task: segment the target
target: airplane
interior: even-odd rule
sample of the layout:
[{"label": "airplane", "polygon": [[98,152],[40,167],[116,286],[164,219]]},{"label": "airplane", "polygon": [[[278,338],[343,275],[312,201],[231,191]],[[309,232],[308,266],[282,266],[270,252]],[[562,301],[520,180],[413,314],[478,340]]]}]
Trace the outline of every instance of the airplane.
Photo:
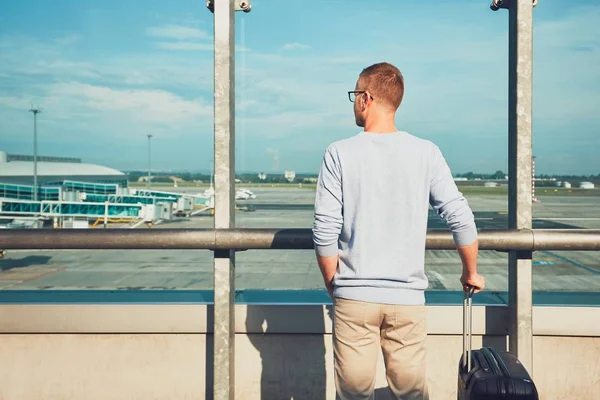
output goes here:
[{"label": "airplane", "polygon": [[237,200],[245,200],[252,199],[256,198],[256,196],[253,192],[248,189],[239,189],[236,191],[235,198]]}]

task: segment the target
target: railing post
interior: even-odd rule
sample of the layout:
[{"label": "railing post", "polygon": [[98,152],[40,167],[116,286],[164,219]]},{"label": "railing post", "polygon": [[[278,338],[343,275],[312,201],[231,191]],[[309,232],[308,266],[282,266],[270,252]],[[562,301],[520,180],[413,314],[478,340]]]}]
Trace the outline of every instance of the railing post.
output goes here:
[{"label": "railing post", "polygon": [[[531,229],[532,225],[532,37],[533,33],[532,22],[533,0],[511,0],[509,6],[509,229]],[[530,374],[533,368],[532,337],[532,252],[511,251],[509,258],[509,294],[510,324],[509,349],[517,355]]]},{"label": "railing post", "polygon": [[[214,225],[215,229],[227,229],[235,227],[234,190],[234,139],[235,135],[234,126],[235,95],[234,90],[234,16],[235,7],[234,0],[215,0],[214,5],[214,159],[215,183],[215,208]],[[214,380],[213,392],[215,400],[234,400],[234,349],[234,311],[235,299],[234,270],[235,262],[233,250],[219,250],[214,252]]]}]

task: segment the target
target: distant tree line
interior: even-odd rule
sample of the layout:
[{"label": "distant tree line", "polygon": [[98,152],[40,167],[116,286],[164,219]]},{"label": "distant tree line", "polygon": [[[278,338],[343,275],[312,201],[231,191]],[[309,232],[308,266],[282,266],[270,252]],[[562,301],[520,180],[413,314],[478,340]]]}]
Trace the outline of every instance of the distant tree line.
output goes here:
[{"label": "distant tree line", "polygon": [[[196,181],[209,182],[210,178],[209,174],[196,173],[184,172],[170,172],[152,171],[151,176],[152,182],[167,182],[171,183],[174,181],[169,177],[176,177],[188,182]],[[146,178],[148,174],[147,172],[139,171],[131,171],[127,173],[129,182],[135,182],[142,178]]]},{"label": "distant tree line", "polygon": [[507,174],[500,170],[499,170],[492,174],[478,173],[469,172],[460,174],[462,173],[455,174],[455,177],[460,178],[466,178],[470,180],[475,179],[503,179],[505,178]]},{"label": "distant tree line", "polygon": [[600,174],[594,175],[556,175],[536,174],[536,178],[546,179],[550,179],[555,178],[555,179],[565,181],[563,180],[584,181],[600,181]]},{"label": "distant tree line", "polygon": [[[172,182],[171,177],[176,177],[188,182],[199,181],[205,183],[210,182],[210,175],[206,173],[182,172],[152,171],[152,182]],[[289,183],[283,173],[266,173],[265,179],[261,179],[258,173],[241,173],[236,175],[236,179],[238,179],[243,183]],[[600,174],[596,175],[558,175],[538,174],[535,178],[542,179],[555,179],[558,181],[568,181],[572,183],[577,183],[583,181],[600,182]],[[455,174],[455,178],[465,178],[469,180],[479,179],[482,180],[503,180],[508,175],[504,171],[498,170],[493,173],[476,173],[472,172],[460,173]],[[317,174],[301,174],[296,174],[295,180],[291,183],[314,183],[318,176]],[[147,175],[147,171],[130,171],[128,174],[128,181],[134,182]],[[545,183],[537,181],[536,185],[541,186],[547,185],[552,186],[552,182]]]},{"label": "distant tree line", "polygon": [[[555,179],[558,181],[577,181],[575,182],[584,181],[600,181],[600,174],[596,175],[558,175],[540,174],[536,174],[536,179]],[[500,170],[499,170],[492,174],[478,173],[469,172],[465,173],[459,173],[454,176],[460,178],[475,179],[504,179],[508,174]]]},{"label": "distant tree line", "polygon": [[[186,182],[190,182],[199,181],[203,183],[210,183],[210,173],[176,172],[152,171],[151,176],[152,182],[166,183],[172,183],[171,177],[176,177],[181,179]],[[260,179],[259,173],[242,173],[236,175],[236,179],[238,179],[243,183],[290,183],[283,174],[266,174],[266,179]],[[292,183],[312,183],[317,178],[317,174],[297,174]],[[142,178],[147,178],[147,171],[129,171],[127,174],[129,182],[135,182]]]}]

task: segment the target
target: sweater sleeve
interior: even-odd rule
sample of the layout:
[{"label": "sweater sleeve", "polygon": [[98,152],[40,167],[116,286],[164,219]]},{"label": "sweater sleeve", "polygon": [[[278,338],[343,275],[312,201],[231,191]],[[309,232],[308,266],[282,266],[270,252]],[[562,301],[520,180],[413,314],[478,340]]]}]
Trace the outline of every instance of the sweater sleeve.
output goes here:
[{"label": "sweater sleeve", "polygon": [[434,145],[433,154],[432,172],[430,184],[430,193],[429,200],[432,207],[446,224],[452,232],[455,243],[460,246],[464,246],[469,245],[475,242],[477,238],[477,230],[472,211],[467,201],[457,187],[455,183],[448,165],[439,148]]},{"label": "sweater sleeve", "polygon": [[330,146],[325,153],[322,163],[317,183],[315,205],[315,211],[313,227],[313,239],[317,254],[321,256],[332,256],[338,253],[338,240],[343,224],[343,202],[341,169],[337,153]]}]

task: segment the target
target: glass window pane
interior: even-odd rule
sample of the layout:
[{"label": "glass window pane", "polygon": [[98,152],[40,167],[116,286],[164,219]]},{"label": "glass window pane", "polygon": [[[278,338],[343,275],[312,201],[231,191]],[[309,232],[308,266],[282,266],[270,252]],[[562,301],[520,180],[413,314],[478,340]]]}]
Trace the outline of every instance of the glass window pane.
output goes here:
[{"label": "glass window pane", "polygon": [[[348,92],[354,90],[357,78],[362,69],[376,62],[387,61],[399,67],[405,78],[405,96],[396,117],[396,127],[437,144],[444,154],[460,188],[474,209],[478,229],[508,229],[507,179],[507,79],[508,45],[506,16],[491,12],[486,4],[459,5],[442,2],[431,4],[415,1],[379,4],[331,2],[310,1],[299,8],[294,4],[270,0],[260,2],[250,14],[236,13],[237,44],[242,48],[236,54],[236,173],[239,180],[236,223],[238,227],[311,228],[313,221],[316,181],[325,149],[330,143],[359,134]],[[254,289],[281,288],[298,289],[323,288],[313,251],[242,252],[236,259],[238,288]],[[460,274],[460,261],[456,252],[428,252],[426,256],[426,270],[431,282],[429,290],[460,290],[456,273]],[[507,254],[482,252],[482,270],[490,274],[493,290],[507,290]],[[428,228],[449,230],[431,209]],[[263,275],[254,273],[251,266],[270,273]]]},{"label": "glass window pane", "polygon": [[[214,226],[210,193],[213,164],[213,16],[202,3],[187,0],[170,3],[160,1],[50,2],[29,0],[4,4],[0,21],[0,227],[8,229],[70,229],[97,230],[106,228],[141,230],[171,228],[210,228]],[[0,262],[0,285],[6,289],[212,289],[212,251],[15,251],[9,250]]]},{"label": "glass window pane", "polygon": [[[238,253],[236,257],[236,288],[243,291],[248,290],[323,290],[323,280],[315,259],[314,252],[299,250],[257,250]],[[426,250],[425,272],[429,281],[429,291],[461,291],[460,280],[462,265],[460,259],[456,251],[438,251]],[[481,274],[485,276],[487,290],[494,292],[506,292],[508,285],[507,265],[508,261],[507,253],[491,251],[480,251],[479,270]]]},{"label": "glass window pane", "polygon": [[[535,9],[534,30],[534,90],[533,115],[535,170],[535,197],[538,201],[533,204],[533,227],[547,229],[600,229],[600,159],[598,155],[598,128],[600,121],[596,105],[600,100],[598,86],[600,75],[600,28],[597,22],[600,15],[600,7],[596,5],[556,0]],[[600,261],[596,252],[539,251],[534,253],[533,268],[533,283],[535,291],[568,292],[600,292]]]},{"label": "glass window pane", "polygon": [[7,290],[181,290],[213,290],[213,280],[212,252],[205,250],[201,251],[185,250],[101,250],[83,251],[77,250],[23,251],[11,250],[0,262],[0,288]]}]

